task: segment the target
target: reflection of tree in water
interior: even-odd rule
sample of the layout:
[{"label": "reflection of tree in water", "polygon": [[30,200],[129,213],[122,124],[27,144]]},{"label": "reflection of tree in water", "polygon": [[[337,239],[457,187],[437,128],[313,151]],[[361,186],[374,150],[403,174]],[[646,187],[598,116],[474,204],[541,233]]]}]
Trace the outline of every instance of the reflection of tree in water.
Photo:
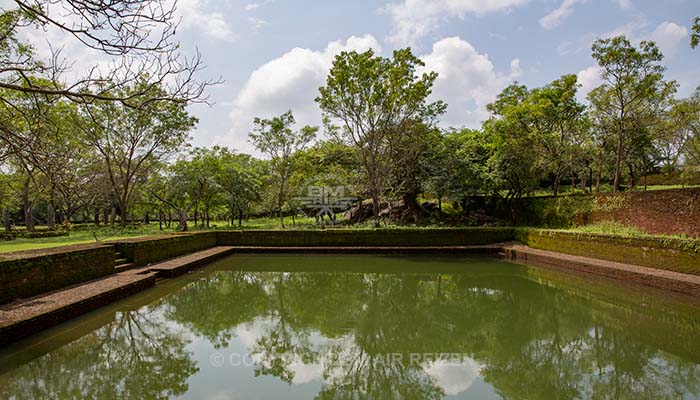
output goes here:
[{"label": "reflection of tree in water", "polygon": [[90,398],[101,399],[163,399],[182,394],[188,390],[187,378],[198,371],[189,351],[184,350],[187,343],[177,332],[170,331],[161,318],[154,318],[153,310],[117,312],[114,321],[68,344],[5,374],[0,377],[0,397],[22,399]]},{"label": "reflection of tree in water", "polygon": [[218,348],[225,346],[233,336],[233,329],[240,324],[252,320],[257,316],[266,312],[268,298],[264,289],[265,282],[259,274],[249,272],[234,271],[230,272],[215,272],[205,278],[190,283],[167,298],[164,302],[166,319],[175,321],[189,329],[193,332],[206,338]]},{"label": "reflection of tree in water", "polygon": [[[580,298],[518,277],[495,274],[492,270],[472,270],[465,275],[241,272],[220,273],[198,282],[168,299],[168,316],[221,345],[225,344],[239,324],[265,320],[264,331],[250,350],[256,362],[257,374],[276,376],[286,382],[294,382],[293,361],[322,365],[325,381],[318,399],[373,398],[430,399],[444,397],[444,391],[422,365],[384,361],[387,355],[400,354],[405,362],[412,353],[466,353],[481,365],[479,373],[504,398],[674,398],[683,393],[698,394],[700,370],[697,365],[669,355],[643,342],[625,326],[626,320],[615,315],[601,319],[608,311],[596,308],[590,299]],[[321,342],[310,338],[318,333],[330,340]]]}]

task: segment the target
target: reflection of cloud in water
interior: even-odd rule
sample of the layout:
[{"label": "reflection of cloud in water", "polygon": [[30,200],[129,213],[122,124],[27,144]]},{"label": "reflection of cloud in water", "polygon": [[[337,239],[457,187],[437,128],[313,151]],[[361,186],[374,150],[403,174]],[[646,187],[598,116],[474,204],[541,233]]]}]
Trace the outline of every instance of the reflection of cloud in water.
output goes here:
[{"label": "reflection of cloud in water", "polygon": [[[235,332],[239,340],[245,347],[248,354],[244,355],[259,365],[264,364],[264,354],[251,354],[258,341],[265,335],[274,324],[271,318],[257,318],[249,323],[242,324],[236,327]],[[279,355],[282,356],[292,356],[291,362],[288,368],[294,375],[292,380],[292,384],[303,384],[323,379],[324,365],[324,353],[321,352],[319,362],[310,363],[306,363],[297,355]],[[309,338],[310,343],[314,344],[320,347],[329,342],[329,340],[313,332]]]},{"label": "reflection of cloud in water", "polygon": [[219,392],[220,393],[215,393],[208,397],[207,396],[207,400],[240,400],[241,398],[239,395],[235,393]]},{"label": "reflection of cloud in water", "polygon": [[295,358],[295,362],[293,362],[290,368],[294,373],[294,377],[292,380],[292,384],[302,384],[312,382],[323,378],[324,365],[320,364],[305,364],[301,362],[298,358]]},{"label": "reflection of cloud in water", "polygon": [[469,359],[465,359],[459,364],[448,361],[435,361],[424,366],[424,371],[435,380],[435,384],[444,390],[445,394],[450,395],[456,395],[469,389],[480,373],[480,366],[476,361]]}]

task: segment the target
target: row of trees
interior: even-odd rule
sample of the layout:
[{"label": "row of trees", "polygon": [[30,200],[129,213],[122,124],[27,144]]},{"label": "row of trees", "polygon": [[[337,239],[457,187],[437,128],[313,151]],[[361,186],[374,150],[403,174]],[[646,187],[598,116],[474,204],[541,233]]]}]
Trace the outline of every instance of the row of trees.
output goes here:
[{"label": "row of trees", "polygon": [[[50,226],[73,220],[126,224],[131,220],[149,220],[156,215],[163,225],[176,220],[179,229],[187,229],[188,220],[207,225],[214,219],[241,220],[252,214],[277,214],[283,226],[285,212],[298,209],[293,196],[308,185],[352,186],[361,197],[371,199],[371,213],[378,224],[384,201],[400,200],[403,219],[417,219],[429,212],[417,202],[421,194],[457,202],[476,194],[518,199],[548,185],[553,195],[560,194],[563,183],[574,183],[584,191],[601,190],[601,185],[609,183],[615,191],[635,186],[640,178],[658,170],[669,173],[692,172],[700,166],[700,88],[687,99],[676,98],[677,83],[665,79],[661,53],[653,42],[641,42],[637,48],[623,36],[595,41],[592,51],[602,71],[603,83],[589,93],[587,105],[579,100],[577,76],[567,74],[541,87],[531,88],[515,83],[505,88],[488,107],[491,116],[480,129],[439,129],[437,122],[448,106],[443,101],[428,101],[437,73],[418,73],[424,64],[407,49],[395,51],[391,58],[380,57],[371,52],[344,52],[337,56],[316,101],[323,113],[325,139],[316,141],[319,127],[296,127],[292,111],[269,119],[256,118],[248,139],[266,156],[263,160],[220,147],[187,149],[188,134],[197,121],[186,110],[187,103],[198,100],[190,79],[198,67],[179,69],[185,80],[174,87],[165,83],[170,72],[155,80],[143,70],[123,81],[95,79],[77,92],[66,89],[44,69],[23,70],[11,66],[10,56],[33,58],[32,49],[16,40],[16,30],[24,24],[47,24],[40,14],[3,12],[5,72],[0,87],[0,180],[0,204],[6,229],[14,222],[23,223],[30,232],[38,221]],[[135,42],[122,50],[136,57],[151,57]],[[127,8],[116,17],[104,8],[103,18],[128,18]]]}]

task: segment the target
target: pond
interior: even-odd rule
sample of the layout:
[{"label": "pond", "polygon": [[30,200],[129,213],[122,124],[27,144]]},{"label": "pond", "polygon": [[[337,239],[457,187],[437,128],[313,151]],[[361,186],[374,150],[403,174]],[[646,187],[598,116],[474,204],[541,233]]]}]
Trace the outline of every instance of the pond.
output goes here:
[{"label": "pond", "polygon": [[0,399],[71,398],[126,399],[184,398],[191,399],[564,399],[584,398],[677,399],[700,398],[700,308],[695,301],[608,281],[596,281],[551,270],[524,266],[486,257],[437,256],[325,255],[235,255],[56,327],[0,350]]}]

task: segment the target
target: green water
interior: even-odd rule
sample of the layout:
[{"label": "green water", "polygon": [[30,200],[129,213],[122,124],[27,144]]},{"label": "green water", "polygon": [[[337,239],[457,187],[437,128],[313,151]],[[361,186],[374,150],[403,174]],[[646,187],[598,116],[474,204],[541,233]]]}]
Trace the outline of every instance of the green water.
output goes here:
[{"label": "green water", "polygon": [[129,298],[0,350],[0,399],[152,399],[156,398],[227,399],[576,399],[580,398],[675,399],[700,398],[700,308],[687,298],[671,297],[610,282],[597,282],[552,271],[512,264],[490,258],[421,256],[366,256],[237,255]]}]

